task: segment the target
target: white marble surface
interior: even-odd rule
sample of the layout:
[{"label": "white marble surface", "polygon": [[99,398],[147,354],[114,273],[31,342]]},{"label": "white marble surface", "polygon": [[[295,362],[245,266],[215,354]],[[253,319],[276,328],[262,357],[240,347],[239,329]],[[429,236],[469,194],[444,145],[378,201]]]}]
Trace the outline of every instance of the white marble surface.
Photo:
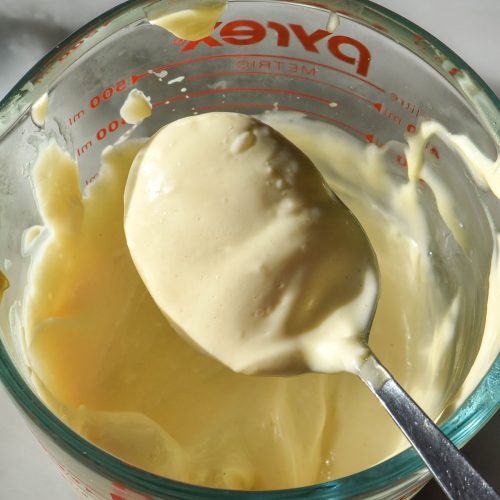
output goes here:
[{"label": "white marble surface", "polygon": [[[91,0],[84,2],[61,0],[0,0],[0,99],[35,62],[54,45],[77,28],[105,10],[121,2],[114,0]],[[422,0],[415,2],[392,0],[380,0],[377,2],[406,17],[435,35],[456,52],[477,71],[496,93],[500,96],[500,77],[498,47],[499,43],[500,0],[483,0],[476,2],[469,0]],[[57,470],[42,450],[7,396],[4,389],[0,387],[0,500],[71,500],[74,496]],[[500,490],[499,463],[499,439],[500,419],[498,415],[466,448],[466,453],[473,462],[496,487]],[[444,498],[435,485],[429,485],[418,495],[418,499],[433,499]]]}]

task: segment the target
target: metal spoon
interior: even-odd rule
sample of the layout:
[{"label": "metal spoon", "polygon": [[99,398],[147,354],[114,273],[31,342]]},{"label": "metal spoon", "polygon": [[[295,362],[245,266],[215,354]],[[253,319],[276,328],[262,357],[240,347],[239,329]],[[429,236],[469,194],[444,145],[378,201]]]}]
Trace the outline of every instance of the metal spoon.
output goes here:
[{"label": "metal spoon", "polygon": [[452,443],[395,380],[375,356],[371,354],[362,366],[358,375],[380,401],[420,456],[440,486],[450,499],[496,499],[500,498],[493,489],[472,466]]}]

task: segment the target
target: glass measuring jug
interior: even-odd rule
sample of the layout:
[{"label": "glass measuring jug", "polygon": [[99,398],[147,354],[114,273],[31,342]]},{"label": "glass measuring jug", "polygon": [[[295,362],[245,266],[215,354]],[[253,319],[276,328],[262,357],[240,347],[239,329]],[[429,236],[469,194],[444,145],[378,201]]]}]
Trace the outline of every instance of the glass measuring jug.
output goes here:
[{"label": "glass measuring jug", "polygon": [[[397,17],[386,17],[383,11],[358,2],[337,2],[311,6],[289,2],[232,2],[212,35],[199,42],[183,42],[143,20],[150,3],[142,2],[119,8],[77,34],[32,74],[32,88],[27,82],[6,100],[2,118],[2,158],[12,171],[6,170],[3,194],[10,191],[16,194],[16,205],[6,196],[3,213],[15,223],[2,245],[2,256],[12,261],[7,273],[11,286],[2,306],[2,315],[21,297],[27,264],[19,256],[20,231],[38,221],[28,181],[20,176],[16,166],[31,164],[36,155],[38,135],[25,111],[37,96],[49,89],[50,103],[47,127],[79,160],[83,185],[93,181],[100,152],[126,129],[117,112],[128,90],[136,86],[152,97],[156,113],[137,131],[137,135],[150,134],[167,121],[189,114],[218,109],[254,113],[275,109],[305,113],[310,118],[335,124],[365,142],[381,144],[390,139],[402,139],[405,131],[411,134],[420,116],[431,117],[445,124],[452,132],[467,133],[480,148],[494,156],[496,148],[494,99],[489,92],[467,67],[418,30],[403,29]],[[49,423],[40,422],[37,432],[43,436],[51,424],[54,437],[64,433],[64,446],[45,437],[46,444],[81,491],[99,497],[134,495],[120,486],[154,495],[210,495],[210,491],[192,487],[192,492],[131,469],[94,448],[90,462],[82,459],[82,450],[88,449],[57,420],[40,410]],[[484,214],[466,180],[451,167],[453,154],[440,144],[431,144],[428,152],[443,165],[442,177],[464,193],[464,213],[468,214],[470,228],[485,247],[478,250],[472,266],[465,267],[461,280],[471,284],[470,306],[484,311],[484,298],[476,290],[483,290],[491,249],[491,238]],[[402,481],[391,485],[390,474],[378,476],[379,483],[353,477],[343,483],[349,493],[392,488],[397,494],[406,493],[425,481],[426,474],[417,468]],[[475,356],[480,338],[464,336],[458,345],[456,370],[456,386],[460,384]],[[9,338],[10,327],[2,316],[2,326],[10,353],[22,374],[22,349],[16,354],[16,338]],[[480,318],[464,310],[463,331],[481,331]],[[284,498],[311,492],[329,494],[326,488],[342,489],[341,481],[325,486],[281,494]],[[29,392],[10,365],[13,386],[28,396]],[[330,7],[341,14],[341,26],[332,33]],[[393,157],[395,176],[404,165],[404,158],[396,153]],[[30,139],[24,148],[16,147],[22,134]],[[487,417],[472,411],[481,422]],[[67,449],[67,439],[75,445]],[[109,460],[103,468],[99,460]],[[404,48],[406,43],[416,54]]]}]

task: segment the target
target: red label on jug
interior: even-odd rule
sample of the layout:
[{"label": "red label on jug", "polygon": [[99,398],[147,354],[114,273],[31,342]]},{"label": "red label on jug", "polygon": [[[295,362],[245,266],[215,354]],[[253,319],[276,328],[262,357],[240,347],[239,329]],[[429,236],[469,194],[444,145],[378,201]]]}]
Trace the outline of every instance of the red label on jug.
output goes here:
[{"label": "red label on jug", "polygon": [[371,54],[367,46],[358,40],[344,35],[334,35],[325,29],[318,29],[307,31],[303,26],[293,23],[280,23],[268,20],[265,24],[254,20],[233,20],[226,23],[219,22],[215,25],[214,32],[208,36],[196,41],[186,41],[181,49],[182,53],[193,51],[200,46],[221,47],[225,45],[244,46],[251,46],[261,42],[265,39],[275,41],[277,47],[287,48],[293,43],[297,43],[306,51],[310,53],[318,53],[326,48],[333,58],[353,66],[357,74],[361,76],[367,76],[371,60]]}]

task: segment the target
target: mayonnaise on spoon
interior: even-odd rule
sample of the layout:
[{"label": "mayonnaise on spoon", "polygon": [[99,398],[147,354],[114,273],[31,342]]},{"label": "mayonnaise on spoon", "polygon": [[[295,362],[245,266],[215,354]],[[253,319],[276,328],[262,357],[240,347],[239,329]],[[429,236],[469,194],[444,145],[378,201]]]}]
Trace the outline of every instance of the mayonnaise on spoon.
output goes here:
[{"label": "mayonnaise on spoon", "polygon": [[300,150],[272,128],[249,116],[233,113],[210,113],[182,119],[165,126],[148,143],[138,155],[132,167],[125,194],[125,231],[132,258],[153,299],[175,328],[202,349],[235,371],[249,373],[279,373],[357,371],[368,354],[364,338],[371,325],[378,296],[378,270],[375,256],[363,230],[353,215],[337,197],[327,192],[322,177],[312,163]]}]

